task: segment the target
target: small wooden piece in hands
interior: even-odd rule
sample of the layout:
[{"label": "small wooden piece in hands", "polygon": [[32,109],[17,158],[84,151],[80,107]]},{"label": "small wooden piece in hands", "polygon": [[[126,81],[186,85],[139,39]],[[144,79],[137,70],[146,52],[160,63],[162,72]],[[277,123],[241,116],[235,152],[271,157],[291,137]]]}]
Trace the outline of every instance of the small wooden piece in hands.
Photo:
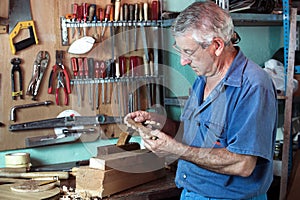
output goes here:
[{"label": "small wooden piece in hands", "polygon": [[[125,125],[129,126],[128,127],[133,129],[137,131],[141,134],[141,133],[145,134],[148,139],[157,140],[158,138],[157,136],[153,136],[151,133],[152,129],[148,127],[145,127],[142,123],[136,122],[132,119],[129,117],[125,117],[124,120]],[[154,123],[151,124],[154,125]],[[159,126],[159,125],[160,124],[156,125]]]}]

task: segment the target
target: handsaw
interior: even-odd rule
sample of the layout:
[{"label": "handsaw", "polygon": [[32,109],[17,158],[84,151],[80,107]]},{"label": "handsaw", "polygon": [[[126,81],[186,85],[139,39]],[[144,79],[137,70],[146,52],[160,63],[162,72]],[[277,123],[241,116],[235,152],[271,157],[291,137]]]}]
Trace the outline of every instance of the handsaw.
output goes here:
[{"label": "handsaw", "polygon": [[[12,54],[14,54],[18,51],[22,50],[32,45],[37,44],[38,44],[38,40],[35,29],[34,21],[32,20],[31,13],[30,0],[10,0],[9,11],[9,41],[11,49]],[[29,32],[29,37],[18,42],[14,43],[14,38],[19,34],[22,29],[27,29]]]}]

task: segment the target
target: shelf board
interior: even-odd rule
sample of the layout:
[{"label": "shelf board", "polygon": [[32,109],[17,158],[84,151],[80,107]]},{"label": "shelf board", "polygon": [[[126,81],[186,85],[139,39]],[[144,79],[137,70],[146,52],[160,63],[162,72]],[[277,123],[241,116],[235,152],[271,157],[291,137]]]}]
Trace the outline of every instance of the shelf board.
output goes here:
[{"label": "shelf board", "polygon": [[[248,26],[246,25],[255,26],[274,25],[281,26],[283,22],[283,15],[281,14],[267,14],[249,13],[230,13],[235,25],[238,26]],[[300,16],[297,16],[297,21],[300,21]]]}]

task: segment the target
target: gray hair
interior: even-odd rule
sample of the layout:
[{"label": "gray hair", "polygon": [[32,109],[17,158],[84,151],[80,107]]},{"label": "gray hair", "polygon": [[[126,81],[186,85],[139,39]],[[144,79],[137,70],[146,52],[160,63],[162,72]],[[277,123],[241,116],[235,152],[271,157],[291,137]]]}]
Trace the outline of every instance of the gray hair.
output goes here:
[{"label": "gray hair", "polygon": [[224,10],[212,1],[208,0],[204,2],[196,2],[192,4],[182,11],[175,20],[171,28],[172,32],[174,36],[178,36],[183,35],[188,32],[191,32],[193,37],[197,42],[202,42],[209,43],[214,39],[212,38],[218,37],[224,40],[225,44],[229,43],[234,33],[234,27],[232,19],[228,12]]}]

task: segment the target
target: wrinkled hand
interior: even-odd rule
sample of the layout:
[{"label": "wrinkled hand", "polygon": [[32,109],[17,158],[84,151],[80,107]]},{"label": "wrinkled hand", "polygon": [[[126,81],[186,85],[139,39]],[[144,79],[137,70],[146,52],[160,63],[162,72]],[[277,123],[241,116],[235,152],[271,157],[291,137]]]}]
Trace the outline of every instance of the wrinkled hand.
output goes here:
[{"label": "wrinkled hand", "polygon": [[[149,133],[152,135],[152,138],[149,138],[146,133],[140,132],[140,134],[144,143],[145,148],[146,148],[156,154],[157,156],[162,157],[172,154],[176,153],[175,148],[179,147],[178,146],[178,142],[163,132],[162,132],[158,130],[154,130]],[[154,136],[157,139],[153,139]]]}]

